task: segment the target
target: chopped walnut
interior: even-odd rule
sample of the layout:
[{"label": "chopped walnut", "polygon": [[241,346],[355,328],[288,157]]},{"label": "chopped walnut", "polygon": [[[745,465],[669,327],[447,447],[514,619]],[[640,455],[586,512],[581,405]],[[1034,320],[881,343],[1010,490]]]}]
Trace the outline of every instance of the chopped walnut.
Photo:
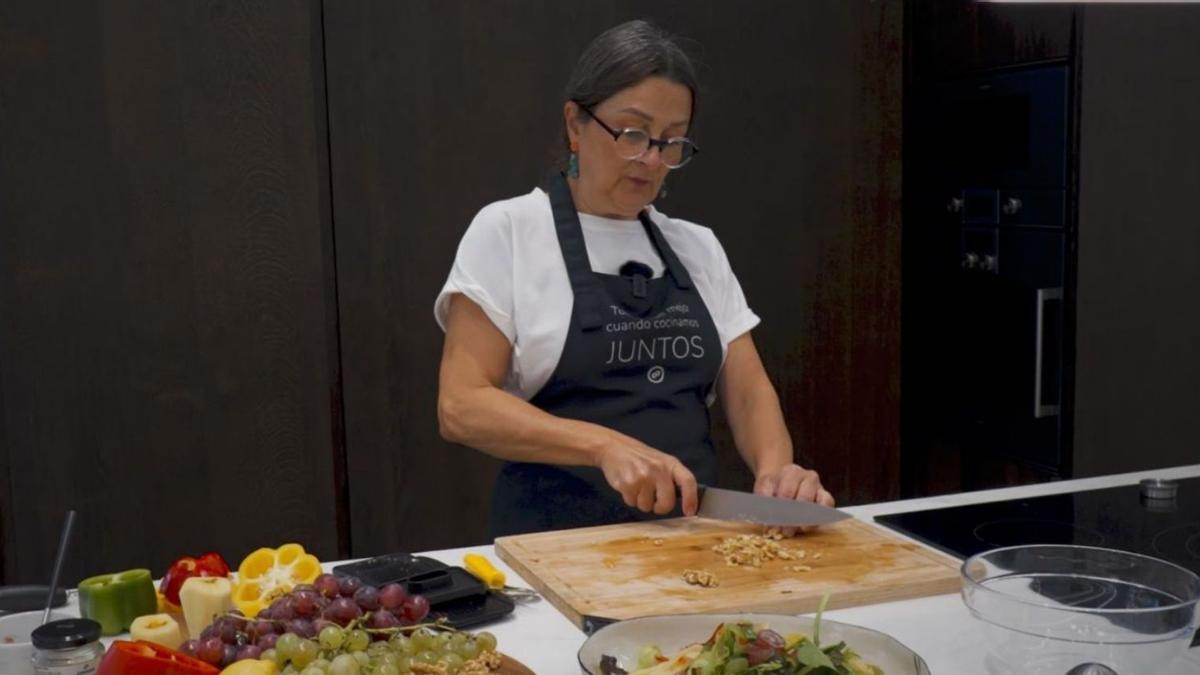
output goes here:
[{"label": "chopped walnut", "polygon": [[714,552],[722,554],[728,566],[740,566],[761,567],[763,562],[777,559],[782,560],[792,560],[802,556],[803,552],[791,550],[777,543],[783,536],[779,535],[764,536],[760,535],[739,535],[732,537],[726,538],[712,548]]},{"label": "chopped walnut", "polygon": [[474,659],[464,663],[463,667],[458,671],[458,675],[488,675],[493,672],[499,670],[503,662],[502,656],[493,651],[488,652],[484,652]]},{"label": "chopped walnut", "polygon": [[660,538],[656,538],[652,542],[654,546],[662,546],[664,543],[664,539]]},{"label": "chopped walnut", "polygon": [[685,569],[683,573],[683,578],[688,584],[701,586],[708,588],[719,586],[719,580],[715,574],[704,570]]}]

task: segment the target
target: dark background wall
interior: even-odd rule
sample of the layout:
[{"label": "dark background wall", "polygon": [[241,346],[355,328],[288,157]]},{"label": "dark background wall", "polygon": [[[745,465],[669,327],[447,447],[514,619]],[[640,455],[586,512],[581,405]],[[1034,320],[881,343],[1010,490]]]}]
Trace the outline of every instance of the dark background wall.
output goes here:
[{"label": "dark background wall", "polygon": [[216,548],[235,560],[259,545],[297,539],[327,558],[337,553],[331,397],[337,377],[336,344],[319,13],[317,3],[293,3],[280,12],[274,3],[8,2],[0,4],[0,455],[0,512],[3,516],[3,579],[8,582],[46,582],[65,510],[80,510],[63,581],[73,584],[85,575],[146,565],[160,575],[173,556]]},{"label": "dark background wall", "polygon": [[[527,191],[541,178],[559,122],[559,91],[581,47],[599,30],[644,15],[693,40],[705,86],[697,135],[706,153],[673,181],[664,211],[711,225],[722,239],[753,306],[765,320],[755,337],[781,393],[801,459],[817,467],[842,502],[884,499],[897,493],[900,4],[864,2],[716,4],[665,3],[201,2],[183,3],[7,3],[0,8],[0,320],[0,504],[5,582],[44,580],[64,510],[82,510],[66,579],[140,564],[160,572],[174,555],[216,549],[235,561],[255,546],[297,539],[325,558],[480,542],[494,464],[478,453],[441,442],[435,424],[435,375],[442,342],[430,310],[470,216],[487,202]],[[726,483],[748,484],[722,426]]]},{"label": "dark background wall", "polygon": [[1088,7],[1082,12],[1080,162],[1078,349],[1075,428],[1077,474],[1085,475],[1194,463],[1200,459],[1200,303],[1200,228],[1195,206],[1200,180],[1200,6]]}]

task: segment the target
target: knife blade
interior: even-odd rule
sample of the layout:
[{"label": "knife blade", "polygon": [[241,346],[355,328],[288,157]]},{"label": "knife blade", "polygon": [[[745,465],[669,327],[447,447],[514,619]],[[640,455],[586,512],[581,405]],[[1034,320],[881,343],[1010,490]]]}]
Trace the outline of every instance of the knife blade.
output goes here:
[{"label": "knife blade", "polygon": [[811,502],[763,496],[739,491],[700,486],[698,516],[715,519],[744,521],[779,527],[797,527],[829,524],[852,516],[842,511]]}]

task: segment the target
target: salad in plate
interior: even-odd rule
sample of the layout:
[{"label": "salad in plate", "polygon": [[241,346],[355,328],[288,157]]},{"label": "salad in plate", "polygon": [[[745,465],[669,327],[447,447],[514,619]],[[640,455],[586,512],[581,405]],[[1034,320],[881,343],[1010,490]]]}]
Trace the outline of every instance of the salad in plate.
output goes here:
[{"label": "salad in plate", "polygon": [[656,645],[647,645],[640,650],[636,669],[630,673],[619,667],[615,658],[608,656],[602,658],[600,668],[602,675],[884,675],[881,669],[866,662],[843,641],[826,647],[819,644],[819,618],[812,637],[802,633],[795,633],[784,636],[764,625],[749,622],[721,623],[705,642],[688,646],[673,656],[664,656]]}]

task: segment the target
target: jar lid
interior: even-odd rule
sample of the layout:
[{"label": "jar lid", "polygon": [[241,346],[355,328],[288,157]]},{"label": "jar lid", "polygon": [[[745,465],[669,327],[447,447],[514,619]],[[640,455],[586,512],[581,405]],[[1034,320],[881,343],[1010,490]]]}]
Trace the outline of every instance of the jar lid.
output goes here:
[{"label": "jar lid", "polygon": [[99,640],[101,633],[101,626],[98,622],[88,619],[78,619],[73,618],[53,621],[44,624],[34,630],[31,636],[34,647],[39,649],[60,650],[81,646]]}]

